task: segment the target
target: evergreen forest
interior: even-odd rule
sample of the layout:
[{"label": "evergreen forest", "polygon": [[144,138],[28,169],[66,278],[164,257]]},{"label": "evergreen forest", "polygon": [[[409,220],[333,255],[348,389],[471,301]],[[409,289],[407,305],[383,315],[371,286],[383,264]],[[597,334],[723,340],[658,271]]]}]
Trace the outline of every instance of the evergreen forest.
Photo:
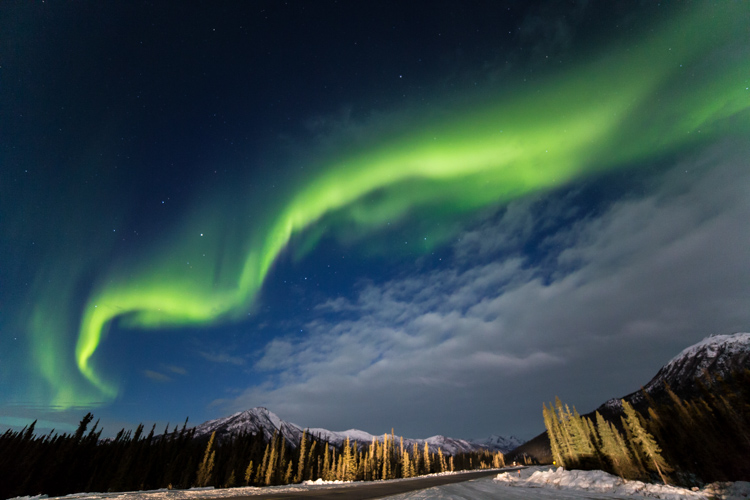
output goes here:
[{"label": "evergreen forest", "polygon": [[607,420],[598,412],[583,417],[556,398],[555,404],[543,405],[543,413],[554,464],[571,469],[601,469],[628,479],[656,481],[683,486],[698,486],[708,482],[750,480],[750,400],[750,370],[746,369],[725,379],[707,379],[706,383],[698,382],[698,395],[683,400],[667,385],[658,400],[642,390],[643,410],[637,411],[627,400],[621,400],[622,412],[618,418]]},{"label": "evergreen forest", "polygon": [[304,432],[299,446],[293,448],[280,433],[267,440],[261,435],[244,433],[219,440],[213,433],[209,438],[196,438],[186,424],[155,436],[153,427],[147,435],[142,424],[134,432],[122,430],[113,439],[103,439],[97,422],[89,429],[94,416],[89,413],[81,421],[75,433],[35,435],[34,424],[20,431],[7,430],[0,438],[0,468],[3,472],[3,479],[0,483],[0,498],[42,494],[57,496],[78,492],[101,492],[147,490],[166,488],[260,486],[288,484],[321,478],[325,480],[364,481],[413,477],[438,472],[503,467],[503,453],[477,452],[446,455],[440,450],[432,453],[428,447],[404,447],[403,438],[396,440],[392,432],[367,445],[348,440],[337,447]]}]

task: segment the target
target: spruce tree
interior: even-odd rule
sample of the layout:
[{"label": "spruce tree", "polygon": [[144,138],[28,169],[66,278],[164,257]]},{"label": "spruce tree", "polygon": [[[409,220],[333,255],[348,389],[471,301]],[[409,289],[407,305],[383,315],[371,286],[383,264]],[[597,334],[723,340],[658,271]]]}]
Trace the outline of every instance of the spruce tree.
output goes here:
[{"label": "spruce tree", "polygon": [[582,465],[590,465],[590,462],[594,455],[594,451],[587,425],[574,407],[572,415],[568,409],[568,416],[572,435],[574,443],[574,447],[577,459]]},{"label": "spruce tree", "polygon": [[271,485],[276,471],[277,461],[277,433],[275,430],[271,445],[271,449],[266,469],[265,471],[264,482],[265,485]]},{"label": "spruce tree", "polygon": [[[356,466],[355,461],[356,451],[353,452],[349,438],[348,436],[343,447],[342,468],[342,480],[347,481],[351,481],[355,479],[356,475]],[[356,448],[356,441],[354,445]]]},{"label": "spruce tree", "polygon": [[287,469],[283,479],[283,484],[289,484],[293,481],[292,480],[293,463],[291,459],[288,463]]},{"label": "spruce tree", "polygon": [[307,428],[303,432],[300,442],[299,451],[299,458],[297,466],[297,470],[296,474],[294,478],[294,482],[298,483],[304,480],[304,471],[306,462],[307,444]]},{"label": "spruce tree", "polygon": [[564,409],[561,401],[558,396],[555,399],[555,404],[559,425],[559,432],[562,456],[566,466],[574,467],[576,461],[569,426],[569,410]]},{"label": "spruce tree", "polygon": [[[316,449],[317,441],[313,441],[309,449],[309,457],[303,470],[303,475],[302,480],[312,479],[313,470],[315,463],[313,462],[313,458],[316,457]],[[318,464],[319,462],[319,455],[318,457]]]},{"label": "spruce tree", "polygon": [[376,444],[376,440],[373,436],[373,440],[369,447],[368,457],[369,459],[369,471],[370,477],[369,475],[370,480],[376,480],[377,469]]},{"label": "spruce tree", "polygon": [[612,466],[615,473],[625,479],[626,475],[623,453],[615,437],[614,433],[617,432],[609,423],[605,421],[598,411],[595,415],[598,430],[598,434],[601,440],[601,449],[604,456],[608,459]]},{"label": "spruce tree", "polygon": [[662,451],[651,434],[647,432],[640,422],[638,414],[628,402],[623,400],[623,406],[626,416],[626,422],[642,451],[647,457],[658,473],[665,485],[668,484],[663,472],[669,472],[671,469],[661,455]]},{"label": "spruce tree", "polygon": [[636,456],[629,448],[622,435],[613,423],[608,423],[608,424],[612,431],[617,446],[620,451],[620,455],[624,472],[627,478],[632,479],[637,479],[643,477],[645,474],[645,469],[641,460],[640,459],[640,453],[636,459]]},{"label": "spruce tree", "polygon": [[441,448],[438,448],[438,454],[439,472],[446,472],[446,466],[445,457],[442,452]]},{"label": "spruce tree", "polygon": [[323,480],[329,480],[330,475],[329,470],[330,472],[330,460],[329,451],[330,447],[326,441],[325,446],[323,464],[321,474],[320,474]]},{"label": "spruce tree", "polygon": [[203,459],[199,467],[197,472],[196,485],[199,487],[204,487],[208,485],[210,481],[214,466],[215,450],[212,449],[215,437],[215,430],[209,440],[205,450]]},{"label": "spruce tree", "polygon": [[231,469],[230,475],[225,485],[226,488],[231,488],[236,486],[236,480],[235,471]]},{"label": "spruce tree", "polygon": [[625,417],[621,415],[620,419],[625,435],[624,437],[620,435],[620,439],[618,442],[623,450],[629,455],[633,457],[633,463],[638,472],[638,477],[644,478],[647,475],[646,468],[644,461],[644,457],[641,449],[637,444],[635,438],[627,424]]},{"label": "spruce tree", "polygon": [[431,472],[431,463],[430,456],[429,447],[427,442],[425,442],[424,449],[424,459],[423,457],[424,465],[424,474],[430,474]]},{"label": "spruce tree", "polygon": [[552,403],[551,402],[549,410],[543,402],[543,416],[551,449],[552,457],[555,464],[564,468],[565,464],[562,452],[561,439],[558,421],[553,408]]},{"label": "spruce tree", "polygon": [[410,462],[408,453],[403,453],[401,457],[401,478],[407,478],[411,477],[410,468]]},{"label": "spruce tree", "polygon": [[246,485],[250,485],[253,474],[253,460],[250,460],[250,461],[245,471],[244,480],[245,478],[245,483]]},{"label": "spruce tree", "polygon": [[259,468],[256,474],[256,478],[255,482],[260,485],[264,482],[271,452],[271,442],[266,444],[266,445],[262,461],[259,465]]}]

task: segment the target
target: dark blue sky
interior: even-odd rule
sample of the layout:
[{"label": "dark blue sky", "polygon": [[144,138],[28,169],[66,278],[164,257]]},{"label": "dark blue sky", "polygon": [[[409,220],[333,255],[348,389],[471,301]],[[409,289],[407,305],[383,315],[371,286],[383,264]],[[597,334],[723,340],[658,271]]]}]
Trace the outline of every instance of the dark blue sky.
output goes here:
[{"label": "dark blue sky", "polygon": [[748,19],[747,4],[513,2],[271,2],[76,4],[4,2],[0,12],[0,426],[18,426],[38,417],[44,426],[69,431],[87,410],[102,418],[107,434],[139,423],[198,422],[261,405],[300,425],[424,436],[482,437],[494,433],[530,437],[542,430],[541,404],[558,396],[583,411],[636,389],[682,348],[708,335],[749,329],[748,193]]}]

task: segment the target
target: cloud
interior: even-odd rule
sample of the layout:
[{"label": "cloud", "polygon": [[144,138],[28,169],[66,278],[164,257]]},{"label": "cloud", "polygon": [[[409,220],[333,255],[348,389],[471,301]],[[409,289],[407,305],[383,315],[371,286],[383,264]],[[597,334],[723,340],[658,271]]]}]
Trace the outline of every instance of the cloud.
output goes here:
[{"label": "cloud", "polygon": [[152,380],[159,382],[170,382],[172,379],[168,376],[162,373],[147,369],[142,370],[143,375]]},{"label": "cloud", "polygon": [[415,438],[441,433],[458,437],[475,437],[498,433],[516,433],[527,438],[542,430],[541,403],[559,396],[585,413],[610,397],[627,394],[647,382],[660,366],[685,347],[710,334],[742,330],[750,327],[750,297],[747,293],[750,265],[746,250],[750,247],[750,172],[747,167],[748,148],[725,143],[652,179],[646,192],[630,194],[601,211],[549,232],[541,244],[550,250],[551,263],[530,259],[518,249],[542,228],[549,228],[555,213],[579,210],[570,199],[530,200],[509,206],[500,219],[467,232],[455,249],[453,265],[381,283],[364,283],[355,299],[336,297],[319,305],[303,336],[293,335],[268,342],[253,368],[268,375],[265,383],[247,388],[239,397],[225,404],[231,411],[262,405],[299,424],[337,429],[357,427],[376,433],[396,429]]},{"label": "cloud", "polygon": [[162,369],[178,375],[186,376],[188,373],[186,369],[185,368],[173,365],[168,365],[164,364],[166,365],[162,365]]},{"label": "cloud", "polygon": [[225,352],[211,351],[213,352],[202,351],[197,351],[198,355],[209,361],[214,363],[229,364],[240,366],[244,365],[246,363],[245,359],[239,356],[234,356]]}]

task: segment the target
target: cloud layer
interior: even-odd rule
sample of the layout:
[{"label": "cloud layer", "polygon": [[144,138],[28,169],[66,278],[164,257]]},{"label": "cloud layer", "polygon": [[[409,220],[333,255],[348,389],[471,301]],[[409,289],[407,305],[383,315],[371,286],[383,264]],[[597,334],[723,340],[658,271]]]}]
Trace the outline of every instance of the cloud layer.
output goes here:
[{"label": "cloud layer", "polygon": [[439,433],[460,437],[476,437],[493,433],[515,433],[527,438],[542,430],[541,404],[557,395],[587,412],[608,398],[629,393],[648,381],[661,366],[684,347],[708,335],[747,329],[750,324],[750,261],[746,255],[750,244],[750,175],[747,148],[724,144],[677,165],[647,182],[646,192],[629,194],[603,211],[552,231],[543,244],[554,258],[534,263],[519,250],[532,234],[576,207],[561,197],[556,202],[528,200],[511,204],[500,219],[467,232],[455,246],[455,258],[443,268],[381,283],[362,283],[356,299],[333,298],[319,305],[304,337],[292,335],[268,342],[253,368],[269,376],[264,384],[251,387],[227,406],[233,411],[263,404],[298,424],[343,429],[356,426],[375,433],[395,429],[414,438]]}]

